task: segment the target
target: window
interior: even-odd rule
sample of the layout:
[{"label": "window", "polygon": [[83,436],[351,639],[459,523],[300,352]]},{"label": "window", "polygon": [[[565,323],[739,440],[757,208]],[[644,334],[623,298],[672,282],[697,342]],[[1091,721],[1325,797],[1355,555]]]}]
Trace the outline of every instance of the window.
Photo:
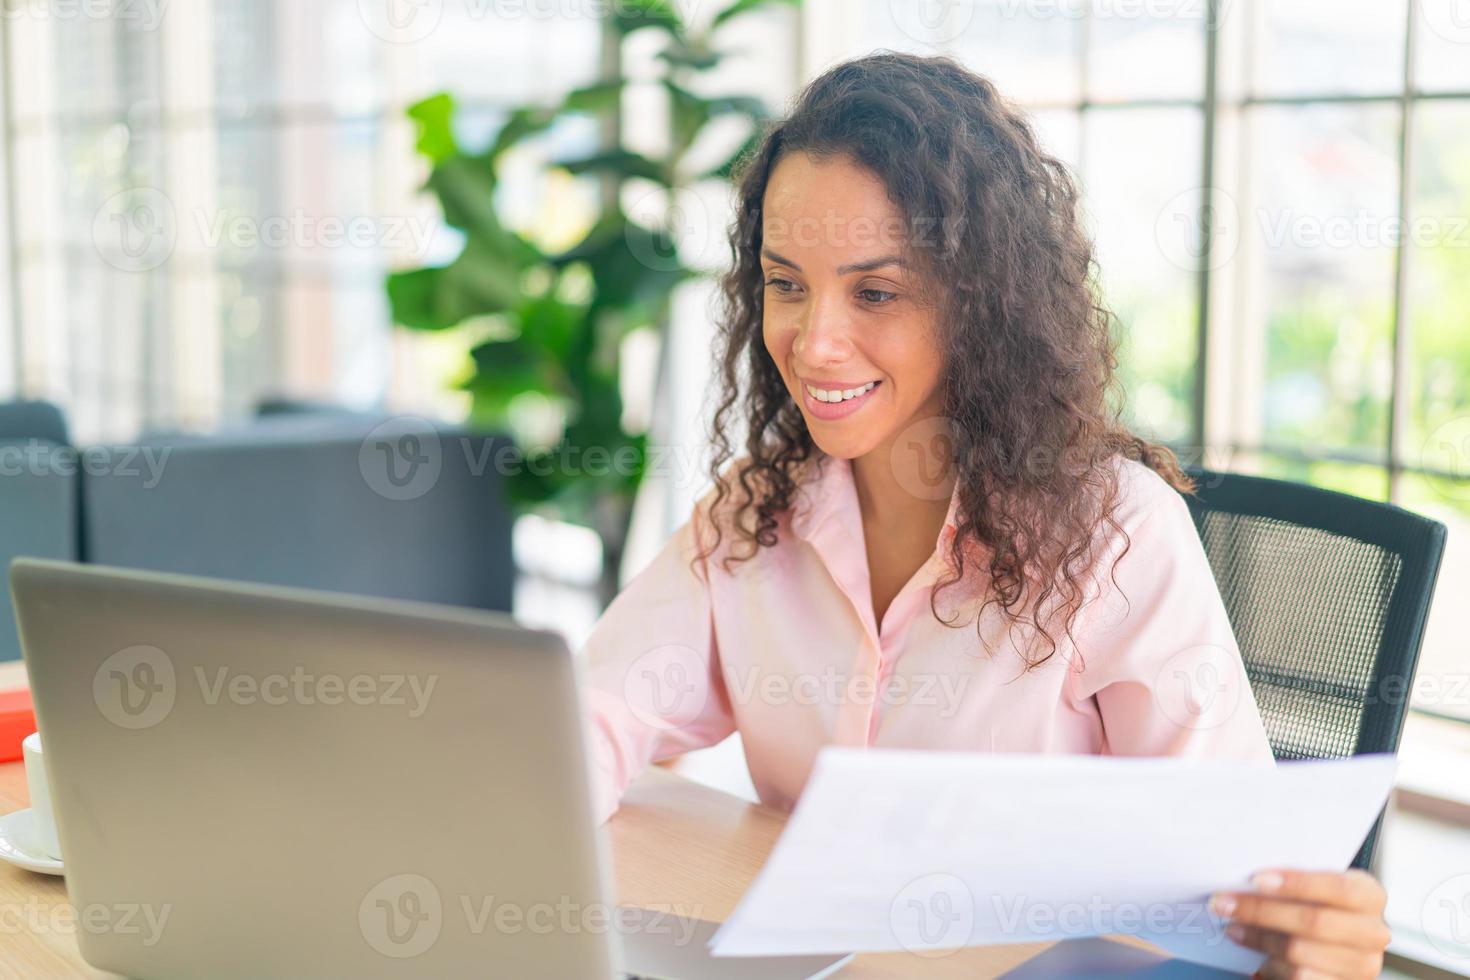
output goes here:
[{"label": "window", "polygon": [[521,100],[551,99],[592,78],[598,63],[600,21],[592,16],[535,17],[530,4],[507,16],[494,5],[453,3],[414,7],[408,20],[386,21],[377,5],[349,0],[216,0],[204,4],[119,3],[109,4],[13,3],[4,17],[7,93],[16,315],[0,366],[12,361],[16,392],[65,404],[78,441],[134,437],[140,430],[205,427],[247,415],[260,396],[284,392],[367,405],[385,400],[433,404],[460,352],[448,341],[392,333],[382,282],[386,268],[452,254],[457,244],[417,188],[424,177],[404,108],[424,95],[450,88],[483,127]]}]

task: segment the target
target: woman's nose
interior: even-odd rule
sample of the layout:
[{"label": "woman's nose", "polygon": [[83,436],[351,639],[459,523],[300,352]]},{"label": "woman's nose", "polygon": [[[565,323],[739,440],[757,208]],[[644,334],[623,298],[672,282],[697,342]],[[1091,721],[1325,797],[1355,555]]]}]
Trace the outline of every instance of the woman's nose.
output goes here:
[{"label": "woman's nose", "polygon": [[803,319],[793,346],[793,351],[799,359],[810,365],[815,366],[844,359],[851,348],[846,318],[829,304],[814,303],[809,306],[807,314]]}]

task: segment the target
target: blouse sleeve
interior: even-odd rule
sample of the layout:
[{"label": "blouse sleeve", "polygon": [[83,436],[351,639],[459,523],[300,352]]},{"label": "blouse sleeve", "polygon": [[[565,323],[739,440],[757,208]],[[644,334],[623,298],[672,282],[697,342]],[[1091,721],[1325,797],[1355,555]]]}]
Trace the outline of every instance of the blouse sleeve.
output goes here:
[{"label": "blouse sleeve", "polygon": [[1104,732],[1104,754],[1269,760],[1274,759],[1224,604],[1185,500],[1151,471],[1144,478],[1153,489],[1148,513],[1128,531],[1129,547],[1110,576],[1109,570],[1121,544],[1108,552],[1100,577],[1101,592],[1076,639],[1080,658],[1071,677],[1078,700],[1095,697]]},{"label": "blouse sleeve", "polygon": [[594,803],[599,823],[612,816],[626,787],[648,764],[720,742],[736,728],[719,664],[706,562],[695,559],[694,518],[681,526],[649,565],[622,589],[595,625],[583,649],[585,691],[594,786]]}]

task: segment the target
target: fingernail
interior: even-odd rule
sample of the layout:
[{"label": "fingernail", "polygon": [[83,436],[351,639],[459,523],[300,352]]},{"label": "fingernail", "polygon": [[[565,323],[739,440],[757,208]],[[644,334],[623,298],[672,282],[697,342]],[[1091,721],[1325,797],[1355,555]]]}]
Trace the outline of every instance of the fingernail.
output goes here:
[{"label": "fingernail", "polygon": [[1231,923],[1226,929],[1226,934],[1231,938],[1237,941],[1243,941],[1245,937],[1245,927],[1239,923]]},{"label": "fingernail", "polygon": [[1280,888],[1283,882],[1281,875],[1275,872],[1262,872],[1254,876],[1252,882],[1257,889],[1263,892],[1275,892]]},{"label": "fingernail", "polygon": [[1213,911],[1220,916],[1228,918],[1232,914],[1236,907],[1236,901],[1232,896],[1224,894],[1220,894],[1212,897],[1210,904]]}]

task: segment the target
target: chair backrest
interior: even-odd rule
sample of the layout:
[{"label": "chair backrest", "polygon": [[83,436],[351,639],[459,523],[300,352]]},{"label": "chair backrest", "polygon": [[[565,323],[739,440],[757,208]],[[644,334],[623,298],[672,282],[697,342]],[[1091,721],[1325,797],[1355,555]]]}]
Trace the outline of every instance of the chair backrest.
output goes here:
[{"label": "chair backrest", "polygon": [[[1185,496],[1226,606],[1273,750],[1278,759],[1328,758],[1397,750],[1446,535],[1445,525],[1395,506],[1287,481],[1193,469],[1198,493]],[[1353,864],[1366,868],[1378,833],[1376,826]]]},{"label": "chair backrest", "polygon": [[0,439],[15,441],[30,439],[41,439],[60,446],[69,445],[69,434],[65,417],[58,406],[42,401],[15,401],[0,404]]},{"label": "chair backrest", "polygon": [[75,560],[79,557],[79,466],[74,450],[69,446],[66,419],[58,407],[43,401],[0,402],[0,662],[18,660],[21,656],[8,585],[10,560],[21,556]]},{"label": "chair backrest", "polygon": [[38,437],[22,440],[0,438],[0,662],[20,660],[21,653],[8,582],[10,562],[17,557],[51,558],[75,561],[79,556],[79,471],[74,449]]},{"label": "chair backrest", "polygon": [[415,483],[393,485],[367,423],[322,427],[286,419],[227,434],[154,440],[135,447],[94,448],[98,461],[84,481],[84,560],[88,562],[509,611],[513,599],[512,520],[494,463],[502,439],[449,428],[420,436],[427,461]]}]

